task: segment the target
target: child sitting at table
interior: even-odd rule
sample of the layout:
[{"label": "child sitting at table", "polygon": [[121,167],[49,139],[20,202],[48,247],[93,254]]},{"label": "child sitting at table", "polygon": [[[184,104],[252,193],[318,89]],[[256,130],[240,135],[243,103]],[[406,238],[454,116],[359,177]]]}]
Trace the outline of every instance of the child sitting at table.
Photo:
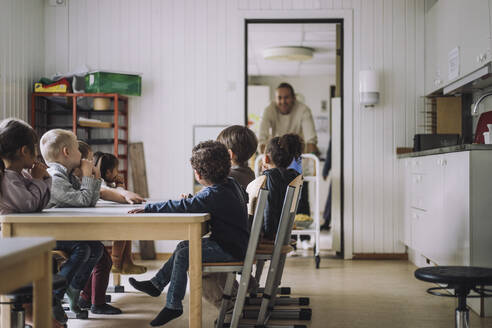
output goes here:
[{"label": "child sitting at table", "polygon": [[1,185],[0,206],[0,214],[5,214],[21,212],[38,212],[47,206],[50,198],[51,178],[47,170],[47,166],[36,160],[38,137],[36,133],[29,125],[22,121],[15,119],[5,119],[0,124],[0,172]]},{"label": "child sitting at table", "polygon": [[[222,130],[218,136],[217,141],[225,145],[229,153],[231,160],[231,168],[229,176],[234,178],[244,189],[255,179],[255,174],[248,165],[248,160],[255,154],[258,144],[257,138],[253,131],[244,126],[238,125],[233,125]],[[224,292],[225,285],[227,277],[227,273],[204,273],[202,286],[203,292],[203,298],[212,304],[218,309],[220,308]],[[236,295],[239,284],[234,280],[232,295]],[[250,279],[250,286],[256,285],[254,279]]]},{"label": "child sitting at table", "polygon": [[[108,153],[96,152],[94,155],[94,162],[97,168],[99,168],[101,176],[103,180],[101,190],[101,199],[110,200],[122,203],[131,203],[129,204],[141,203],[145,200],[139,195],[124,189],[124,179],[118,173],[119,160],[112,154]],[[131,241],[113,241],[111,255],[113,263],[112,272],[126,274],[142,274],[147,271],[147,267],[134,264],[131,255]]]},{"label": "child sitting at table", "polygon": [[[120,314],[123,312],[118,308],[106,303],[105,297],[112,265],[112,261],[110,256],[105,247],[104,249],[101,258],[94,267],[92,272],[85,286],[81,292],[79,302],[78,304],[81,309],[88,309],[94,314]],[[86,159],[93,162],[93,154],[89,145],[79,139],[78,146],[82,159]],[[82,179],[82,173],[79,167],[73,170],[74,175],[81,179]]]},{"label": "child sitting at table", "polygon": [[[24,212],[40,212],[46,207],[50,199],[51,178],[44,164],[36,160],[37,156],[37,149],[38,137],[35,131],[27,124],[19,119],[4,119],[0,124],[0,184],[1,188],[0,193],[0,214],[6,214]],[[62,324],[66,323],[67,317],[59,300],[55,297],[53,307],[54,327],[58,327]],[[26,314],[27,321],[31,321],[32,313],[31,304],[26,307]]]},{"label": "child sitting at table", "polygon": [[[146,201],[145,199],[136,193],[126,190],[122,188],[113,188],[107,187],[104,178],[101,173],[101,177],[103,180],[101,183],[100,195],[100,199],[116,202],[124,204],[139,204]],[[100,166],[96,165],[95,156],[91,148],[86,142],[79,140],[78,142],[79,146],[79,150],[83,159],[87,159],[94,163],[99,172],[101,171]],[[74,174],[81,179],[81,172],[79,168],[74,169]],[[96,154],[103,154],[100,152],[96,152]]]},{"label": "child sitting at table", "polygon": [[304,148],[304,143],[301,137],[295,134],[286,134],[282,136],[271,138],[265,149],[265,155],[263,161],[263,174],[267,176],[266,186],[269,192],[264,214],[263,238],[274,241],[279,223],[285,195],[288,184],[300,174],[293,169],[288,168],[294,158],[298,158],[301,155]]},{"label": "child sitting at table", "polygon": [[[135,209],[129,213],[140,213],[144,212],[153,213],[210,213],[210,237],[202,239],[202,262],[242,261],[245,257],[249,236],[247,207],[248,197],[243,188],[232,178],[228,177],[231,164],[227,149],[221,142],[207,141],[199,144],[192,149],[191,165],[194,170],[196,180],[205,187],[193,197],[159,203],[147,204],[144,209]],[[189,262],[189,241],[182,241],[178,245],[172,256],[151,280],[141,281],[130,278],[129,282],[135,288],[151,296],[158,297],[166,285],[170,284],[165,307],[161,311],[151,322],[150,326],[160,326],[182,315],[182,301],[185,295]]]},{"label": "child sitting at table", "polygon": [[255,154],[258,143],[255,133],[245,126],[233,125],[221,131],[217,138],[217,141],[225,145],[228,150],[231,160],[231,170],[229,176],[233,177],[245,190],[248,184],[255,179],[255,174],[248,165],[248,160]]},{"label": "child sitting at table", "polygon": [[[99,175],[92,162],[81,158],[76,135],[69,131],[60,129],[54,129],[45,133],[42,137],[40,143],[41,152],[49,167],[48,171],[52,178],[51,198],[48,206],[59,207],[94,207],[99,197],[99,191],[101,183]],[[59,274],[66,278],[68,285],[66,292],[71,310],[76,313],[82,312],[78,304],[81,290],[86,284],[94,267],[99,261],[103,253],[104,247],[100,241],[57,241],[56,248],[70,254],[69,258],[61,268]],[[74,169],[79,167],[83,178],[79,180],[73,173]],[[56,292],[56,296],[61,300],[65,291],[61,290]]]}]

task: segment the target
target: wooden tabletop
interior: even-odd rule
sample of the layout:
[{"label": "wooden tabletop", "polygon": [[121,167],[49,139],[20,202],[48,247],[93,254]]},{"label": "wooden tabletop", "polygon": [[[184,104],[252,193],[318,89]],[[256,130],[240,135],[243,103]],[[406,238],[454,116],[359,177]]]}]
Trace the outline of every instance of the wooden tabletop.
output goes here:
[{"label": "wooden tabletop", "polygon": [[33,256],[33,254],[40,254],[52,250],[55,246],[55,242],[53,238],[47,237],[15,237],[11,238],[6,238],[0,239],[0,268],[7,267],[22,261]]},{"label": "wooden tabletop", "polygon": [[210,217],[209,213],[150,213],[128,214],[128,211],[135,208],[142,208],[142,205],[136,205],[98,203],[97,207],[89,208],[58,208],[46,209],[41,212],[35,213],[23,213],[4,215],[0,216],[0,223],[58,223],[63,222],[79,223],[98,222],[103,218],[106,223],[150,223],[154,222],[179,223],[192,223],[209,221]]}]

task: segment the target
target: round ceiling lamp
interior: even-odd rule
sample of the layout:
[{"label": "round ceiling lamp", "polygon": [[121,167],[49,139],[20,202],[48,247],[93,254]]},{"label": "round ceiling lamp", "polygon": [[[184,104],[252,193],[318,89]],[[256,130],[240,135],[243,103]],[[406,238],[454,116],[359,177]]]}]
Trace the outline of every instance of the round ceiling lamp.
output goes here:
[{"label": "round ceiling lamp", "polygon": [[312,59],[313,55],[314,49],[306,47],[285,46],[283,47],[276,47],[268,48],[263,50],[263,55],[264,59],[270,60],[285,61],[306,61]]}]

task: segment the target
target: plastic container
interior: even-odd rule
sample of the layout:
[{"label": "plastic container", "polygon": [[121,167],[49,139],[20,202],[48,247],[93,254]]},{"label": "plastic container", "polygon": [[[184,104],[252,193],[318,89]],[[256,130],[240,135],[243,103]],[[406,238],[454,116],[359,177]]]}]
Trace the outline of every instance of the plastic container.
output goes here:
[{"label": "plastic container", "polygon": [[86,93],[117,93],[130,96],[141,96],[141,76],[137,73],[123,73],[103,71],[96,71],[94,72],[89,72],[85,77],[85,87]]}]

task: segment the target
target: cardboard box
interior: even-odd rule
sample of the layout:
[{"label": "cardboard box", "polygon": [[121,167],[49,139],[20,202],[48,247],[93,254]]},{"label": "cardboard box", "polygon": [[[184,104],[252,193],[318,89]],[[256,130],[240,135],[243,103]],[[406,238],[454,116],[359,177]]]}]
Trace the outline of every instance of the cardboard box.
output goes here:
[{"label": "cardboard box", "polygon": [[437,109],[437,118],[436,116],[437,129],[436,134],[457,134],[462,135],[462,101],[461,97],[438,97],[436,105]]}]

